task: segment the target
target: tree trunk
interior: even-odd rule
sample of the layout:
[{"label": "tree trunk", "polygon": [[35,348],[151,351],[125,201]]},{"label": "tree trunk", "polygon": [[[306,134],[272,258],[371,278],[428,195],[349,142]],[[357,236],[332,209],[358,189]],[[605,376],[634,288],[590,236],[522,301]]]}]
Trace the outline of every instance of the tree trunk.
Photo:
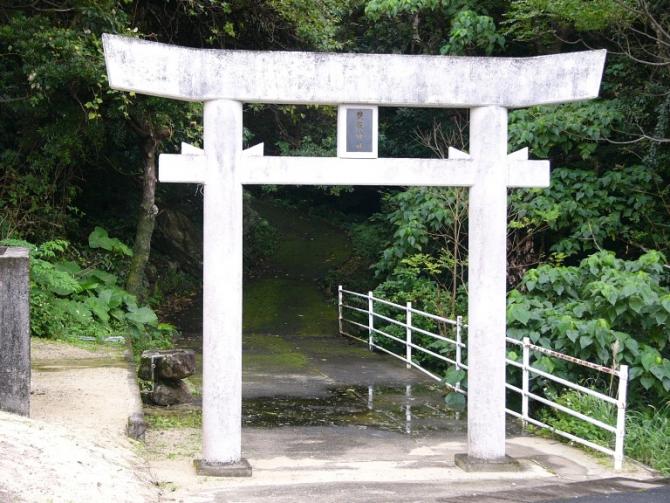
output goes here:
[{"label": "tree trunk", "polygon": [[155,195],[157,180],[156,171],[156,152],[160,141],[152,132],[143,142],[143,162],[144,166],[143,181],[143,189],[133,250],[133,254],[126,283],[126,289],[131,293],[140,297],[143,290],[143,280],[146,267],[150,255],[151,241],[158,209],[155,203]]}]

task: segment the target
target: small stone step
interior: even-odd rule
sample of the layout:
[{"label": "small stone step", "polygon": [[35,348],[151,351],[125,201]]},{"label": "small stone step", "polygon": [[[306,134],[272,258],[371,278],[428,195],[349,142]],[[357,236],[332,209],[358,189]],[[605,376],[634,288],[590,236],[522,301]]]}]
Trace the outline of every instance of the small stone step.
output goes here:
[{"label": "small stone step", "polygon": [[150,400],[156,405],[163,406],[168,406],[186,403],[190,403],[192,400],[192,396],[186,384],[180,380],[166,380],[158,383],[153,391],[149,395]]}]

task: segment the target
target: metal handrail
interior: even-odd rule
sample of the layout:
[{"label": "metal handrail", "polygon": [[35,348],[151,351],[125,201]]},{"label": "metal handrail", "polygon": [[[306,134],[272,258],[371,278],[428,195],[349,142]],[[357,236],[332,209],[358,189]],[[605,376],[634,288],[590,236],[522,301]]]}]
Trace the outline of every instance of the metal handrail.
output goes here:
[{"label": "metal handrail", "polygon": [[[532,344],[527,337],[522,340],[506,337],[506,342],[522,347],[522,363],[506,358],[506,364],[522,370],[522,388],[506,383],[505,388],[522,396],[522,413],[506,408],[507,413],[522,420],[524,425],[529,424],[548,429],[558,435],[588,447],[613,456],[616,469],[622,469],[625,432],[625,421],[628,369],[627,365],[620,365],[618,369],[599,365],[546,348]],[[412,350],[416,350],[453,365],[457,368],[467,370],[468,366],[462,360],[462,349],[468,348],[462,341],[462,330],[468,327],[459,315],[455,321],[413,308],[410,301],[404,306],[375,297],[372,292],[365,294],[343,289],[340,285],[338,289],[338,305],[340,333],[362,342],[367,342],[370,349],[377,349],[405,362],[408,368],[415,368],[437,381],[444,381],[439,376],[424,368],[412,359]],[[530,392],[530,384],[531,374],[545,378],[574,390],[604,401],[617,407],[616,427],[565,406],[540,395]],[[618,381],[617,397],[615,398],[549,373],[530,364],[531,353],[540,353],[579,365],[617,377]],[[538,402],[615,434],[615,448],[611,449],[555,428],[530,416],[529,407],[530,399]],[[454,346],[456,353],[455,359],[442,355],[416,344],[411,335],[415,332],[449,343]],[[426,317],[453,326],[456,334],[455,340],[412,325],[412,314]],[[406,351],[404,357],[376,344],[373,337],[374,333],[405,345]],[[407,321],[403,322],[375,312],[374,308],[375,303],[391,306],[404,312]],[[405,340],[387,333],[373,325],[376,318],[406,329]],[[343,330],[343,322],[349,323],[369,332],[367,340],[350,334]],[[367,300],[368,309],[344,304],[343,299],[344,294],[352,295]],[[343,317],[343,307],[368,316],[368,323],[365,324]],[[458,385],[443,384],[462,394],[468,394]]]},{"label": "metal handrail", "polygon": [[[530,343],[531,350],[546,354],[563,360],[596,370],[598,371],[616,376],[619,376],[619,371],[616,369],[596,364],[549,349]],[[523,346],[523,342],[517,339],[506,337],[506,342],[522,346]]]}]

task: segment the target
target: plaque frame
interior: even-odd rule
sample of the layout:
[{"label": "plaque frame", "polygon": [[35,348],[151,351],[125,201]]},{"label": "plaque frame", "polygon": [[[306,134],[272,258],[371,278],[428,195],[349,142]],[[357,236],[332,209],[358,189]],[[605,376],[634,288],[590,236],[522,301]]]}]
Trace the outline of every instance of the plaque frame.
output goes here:
[{"label": "plaque frame", "polygon": [[[378,106],[371,105],[349,104],[338,104],[337,129],[337,156],[340,158],[350,158],[373,159],[378,158]],[[352,151],[347,151],[347,111],[350,109],[362,109],[371,110],[372,114],[372,139],[370,152]]]}]

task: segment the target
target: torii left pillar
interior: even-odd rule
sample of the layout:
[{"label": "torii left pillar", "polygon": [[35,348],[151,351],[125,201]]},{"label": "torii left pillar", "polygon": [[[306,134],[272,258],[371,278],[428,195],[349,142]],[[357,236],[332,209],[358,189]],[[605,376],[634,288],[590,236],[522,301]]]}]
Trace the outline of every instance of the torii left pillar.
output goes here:
[{"label": "torii left pillar", "polygon": [[208,392],[203,394],[203,445],[203,459],[195,461],[198,472],[204,475],[251,476],[251,466],[241,455],[242,356],[243,204],[243,187],[239,178],[238,164],[242,150],[243,129],[242,120],[242,102],[220,99],[204,102],[204,152],[206,160],[204,195],[204,211],[203,276],[214,280],[203,282],[203,386]]}]

